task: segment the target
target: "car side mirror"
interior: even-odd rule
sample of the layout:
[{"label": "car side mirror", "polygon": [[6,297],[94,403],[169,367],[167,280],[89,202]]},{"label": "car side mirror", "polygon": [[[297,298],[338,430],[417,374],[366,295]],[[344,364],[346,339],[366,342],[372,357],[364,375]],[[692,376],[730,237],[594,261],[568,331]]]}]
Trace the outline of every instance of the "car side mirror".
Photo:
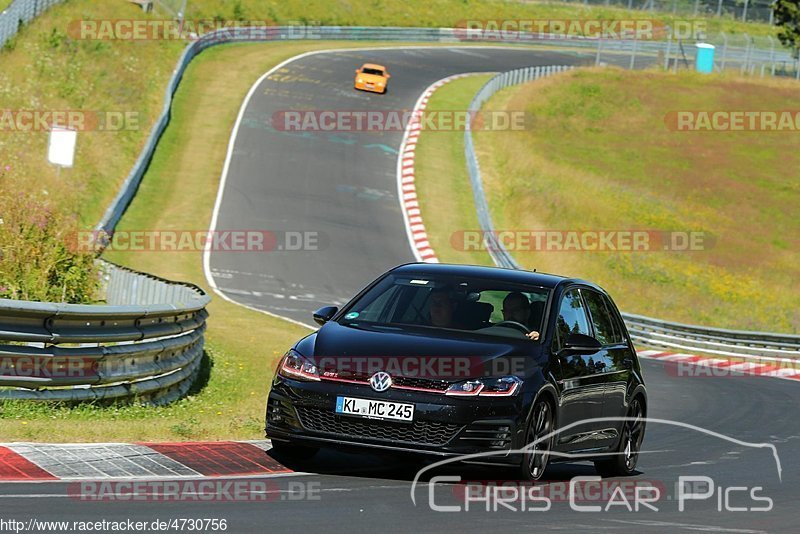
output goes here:
[{"label": "car side mirror", "polygon": [[392,76],[388,73],[385,73],[385,76],[387,79],[391,77]]},{"label": "car side mirror", "polygon": [[565,350],[576,353],[592,353],[601,350],[602,346],[600,342],[594,337],[578,333],[571,333],[568,336],[562,350]]},{"label": "car side mirror", "polygon": [[323,325],[331,319],[335,315],[339,308],[335,306],[327,306],[319,309],[313,312],[313,318],[316,323],[320,325]]},{"label": "car side mirror", "polygon": [[360,69],[356,69],[355,72],[357,74],[361,72]]}]

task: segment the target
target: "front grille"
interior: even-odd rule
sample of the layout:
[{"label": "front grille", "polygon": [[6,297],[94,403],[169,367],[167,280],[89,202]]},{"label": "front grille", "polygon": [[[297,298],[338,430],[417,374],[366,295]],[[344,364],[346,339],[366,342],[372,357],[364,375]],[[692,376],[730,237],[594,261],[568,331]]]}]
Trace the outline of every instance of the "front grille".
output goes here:
[{"label": "front grille", "polygon": [[410,387],[426,389],[430,390],[443,391],[447,390],[451,383],[447,381],[422,378],[398,377],[393,377],[393,384],[402,387]]},{"label": "front grille", "polygon": [[[445,392],[452,383],[447,380],[398,376],[392,375],[392,385],[401,388],[412,388],[428,390],[435,392]],[[369,385],[371,374],[356,372],[346,371],[324,370],[321,376],[324,380],[344,380],[358,382]]]},{"label": "front grille", "polygon": [[360,439],[366,438],[370,439],[403,443],[434,446],[444,444],[451,440],[461,427],[460,425],[435,422],[417,421],[410,423],[397,423],[388,421],[370,420],[360,420],[356,418],[340,416],[329,410],[309,407],[296,407],[302,426],[311,431],[345,437]]}]

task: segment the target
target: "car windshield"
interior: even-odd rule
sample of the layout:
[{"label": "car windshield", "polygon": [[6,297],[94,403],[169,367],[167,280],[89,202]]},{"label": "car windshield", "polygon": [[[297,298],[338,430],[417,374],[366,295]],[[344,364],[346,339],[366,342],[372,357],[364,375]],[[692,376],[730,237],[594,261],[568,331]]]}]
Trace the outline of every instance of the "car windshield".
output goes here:
[{"label": "car windshield", "polygon": [[550,291],[546,288],[507,283],[490,280],[443,276],[404,276],[389,274],[381,280],[344,311],[338,322],[343,325],[371,327],[424,328],[460,333],[467,332],[524,339],[529,331],[541,332],[545,305]]},{"label": "car windshield", "polygon": [[364,74],[382,76],[384,75],[383,71],[379,69],[369,68],[363,68],[362,70],[362,74]]}]

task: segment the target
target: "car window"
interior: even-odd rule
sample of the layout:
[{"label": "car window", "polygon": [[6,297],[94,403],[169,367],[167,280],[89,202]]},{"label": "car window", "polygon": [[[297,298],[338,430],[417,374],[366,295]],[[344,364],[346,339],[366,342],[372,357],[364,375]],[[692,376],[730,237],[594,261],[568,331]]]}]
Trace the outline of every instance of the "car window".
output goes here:
[{"label": "car window", "polygon": [[402,313],[399,314],[399,318],[394,319],[398,322],[412,324],[420,324],[424,323],[429,314],[426,311],[429,305],[430,293],[430,289],[426,288],[417,290],[413,288],[408,288],[407,293],[407,301],[401,309]]},{"label": "car window", "polygon": [[397,302],[401,286],[393,286],[383,293],[379,294],[374,300],[363,308],[360,313],[361,320],[373,322],[381,322],[387,320],[387,317],[391,316],[392,310],[392,304]]},{"label": "car window", "polygon": [[588,307],[594,329],[595,337],[602,345],[607,345],[615,343],[617,338],[611,316],[606,302],[601,294],[592,290],[583,290],[582,292]]},{"label": "car window", "polygon": [[[470,331],[485,335],[522,338],[531,330],[530,323],[536,329],[541,323],[541,316],[544,304],[548,300],[549,291],[545,288],[482,278],[455,277],[443,275],[398,276],[391,274],[381,280],[346,308],[340,320],[341,324],[365,327],[388,326],[395,328],[411,327],[416,328],[432,328],[450,331]],[[510,296],[516,300],[514,310],[509,306],[503,312],[503,302]],[[505,320],[512,321],[519,324],[496,326]]]},{"label": "car window", "polygon": [[381,70],[372,68],[363,68],[362,71],[363,74],[383,76],[384,73]]},{"label": "car window", "polygon": [[613,337],[611,343],[617,344],[618,343],[624,343],[626,338],[625,335],[625,331],[618,312],[615,306],[608,297],[604,295],[603,299],[609,312],[609,317],[614,329]]},{"label": "car window", "polygon": [[559,344],[563,345],[567,337],[571,333],[578,333],[590,335],[590,331],[585,309],[578,289],[573,289],[566,292],[562,298],[556,325],[559,339]]}]

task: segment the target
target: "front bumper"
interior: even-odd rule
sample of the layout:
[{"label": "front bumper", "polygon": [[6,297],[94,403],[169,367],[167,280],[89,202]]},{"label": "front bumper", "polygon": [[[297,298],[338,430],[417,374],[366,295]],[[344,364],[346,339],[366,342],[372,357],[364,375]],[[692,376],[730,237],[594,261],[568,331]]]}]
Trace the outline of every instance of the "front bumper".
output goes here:
[{"label": "front bumper", "polygon": [[[368,448],[387,451],[420,453],[438,456],[457,456],[476,453],[491,452],[484,460],[488,462],[514,462],[506,451],[517,448],[523,439],[524,423],[521,395],[507,398],[491,397],[466,399],[425,392],[392,389],[378,394],[367,385],[324,382],[302,382],[278,377],[273,384],[267,404],[266,433],[270,438],[314,445],[339,448]],[[415,404],[414,422],[399,422],[378,420],[335,414],[336,396],[344,396]]]},{"label": "front bumper", "polygon": [[360,90],[378,93],[383,93],[386,88],[385,84],[380,86],[376,83],[372,84],[368,84],[367,82],[354,82],[355,89]]}]

